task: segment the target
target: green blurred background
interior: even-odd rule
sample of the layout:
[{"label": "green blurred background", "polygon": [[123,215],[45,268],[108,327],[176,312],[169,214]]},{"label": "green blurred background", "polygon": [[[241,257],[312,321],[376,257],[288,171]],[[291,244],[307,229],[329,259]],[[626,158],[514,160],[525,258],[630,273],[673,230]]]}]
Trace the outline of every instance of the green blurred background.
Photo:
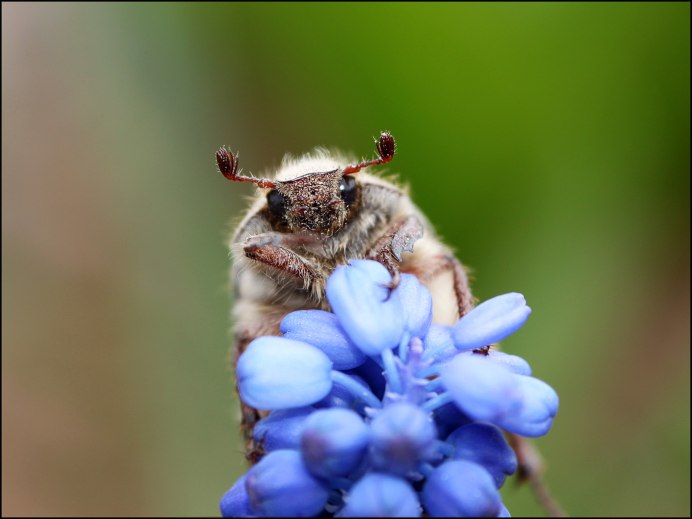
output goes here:
[{"label": "green blurred background", "polygon": [[[398,138],[399,152],[390,168],[411,186],[412,196],[475,275],[474,292],[481,300],[510,291],[524,292],[534,312],[527,325],[503,347],[531,361],[535,374],[557,388],[562,406],[551,433],[536,442],[548,462],[547,483],[572,515],[690,515],[690,7],[689,3],[345,4],[23,4],[2,2],[2,420],[2,515],[218,515],[217,500],[244,470],[237,409],[227,358],[230,330],[226,240],[230,221],[243,213],[250,186],[226,182],[216,170],[213,152],[223,143],[241,151],[241,167],[259,174],[277,166],[284,152],[302,153],[318,145],[334,146],[360,157],[373,155],[372,137],[387,128]],[[513,516],[541,514],[529,490],[508,482],[502,493]]]}]

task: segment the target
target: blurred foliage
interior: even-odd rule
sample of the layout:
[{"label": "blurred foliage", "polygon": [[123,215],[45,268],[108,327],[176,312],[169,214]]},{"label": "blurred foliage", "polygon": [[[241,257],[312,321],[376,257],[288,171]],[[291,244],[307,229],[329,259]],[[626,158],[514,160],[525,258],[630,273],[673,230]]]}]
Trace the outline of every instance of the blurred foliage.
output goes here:
[{"label": "blurred foliage", "polygon": [[[242,215],[251,187],[230,184],[217,173],[212,154],[223,143],[240,150],[241,167],[259,174],[276,166],[285,152],[299,154],[321,144],[371,157],[373,136],[388,128],[398,138],[398,154],[392,166],[443,237],[474,270],[474,292],[481,300],[509,291],[523,292],[534,311],[527,326],[503,346],[529,360],[536,375],[555,386],[563,402],[552,433],[536,442],[548,462],[547,483],[571,515],[688,515],[690,511],[690,326],[689,309],[690,34],[689,3],[264,3],[36,4],[2,3],[3,131],[3,515],[216,515],[218,499],[244,470],[232,377],[229,367],[228,222]],[[502,493],[514,516],[541,514],[527,488],[515,488],[510,481]]]}]

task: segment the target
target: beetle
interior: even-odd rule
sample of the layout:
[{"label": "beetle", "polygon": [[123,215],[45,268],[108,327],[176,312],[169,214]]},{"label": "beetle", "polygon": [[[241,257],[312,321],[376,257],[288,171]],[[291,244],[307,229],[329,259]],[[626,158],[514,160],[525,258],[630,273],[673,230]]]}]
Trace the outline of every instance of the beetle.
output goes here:
[{"label": "beetle", "polygon": [[[450,248],[440,241],[429,221],[409,197],[407,189],[393,180],[361,172],[364,168],[389,163],[395,155],[396,143],[392,134],[384,130],[375,142],[377,158],[360,162],[350,160],[336,153],[321,148],[295,159],[286,155],[273,179],[240,175],[237,154],[222,146],[215,154],[219,170],[228,180],[253,183],[260,189],[253,203],[232,234],[229,245],[232,258],[231,278],[234,288],[235,362],[253,339],[265,335],[280,335],[280,324],[285,314],[302,309],[330,310],[324,291],[327,279],[334,269],[352,259],[374,259],[384,265],[392,276],[392,289],[396,286],[401,272],[414,274],[429,289],[433,300],[433,322],[450,326],[471,310],[476,302],[469,288],[468,269],[460,263]],[[543,463],[537,449],[526,439],[509,432],[508,438],[517,455],[520,481],[529,481],[540,503],[553,516],[564,515],[559,505],[553,500],[541,478]],[[246,458],[255,464],[263,455],[262,445],[253,441],[254,424],[267,413],[241,403],[241,424],[246,444]],[[490,345],[473,351],[485,355]]]},{"label": "beetle", "polygon": [[[256,198],[232,234],[229,245],[232,258],[231,279],[234,287],[235,361],[254,338],[265,335],[280,335],[279,325],[288,312],[304,309],[330,310],[324,291],[327,279],[334,269],[352,259],[373,259],[384,265],[392,276],[392,287],[396,286],[401,272],[414,274],[430,290],[433,301],[433,322],[452,325],[474,306],[466,269],[456,258],[452,250],[438,239],[431,225],[420,209],[412,202],[406,189],[392,180],[366,173],[361,170],[390,162],[395,154],[395,138],[384,130],[375,141],[376,158],[360,162],[348,160],[340,155],[321,148],[297,158],[285,157],[273,179],[240,175],[237,156],[223,146],[216,153],[217,166],[227,180],[254,183],[259,189]],[[262,413],[242,404],[242,425],[249,457],[258,457],[258,447],[252,443],[252,429]]]}]

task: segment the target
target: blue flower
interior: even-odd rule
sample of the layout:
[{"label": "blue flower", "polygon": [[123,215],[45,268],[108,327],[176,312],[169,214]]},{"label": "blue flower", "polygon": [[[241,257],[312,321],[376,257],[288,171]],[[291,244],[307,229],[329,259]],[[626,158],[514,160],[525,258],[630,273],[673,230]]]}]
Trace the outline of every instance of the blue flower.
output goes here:
[{"label": "blue flower", "polygon": [[493,476],[497,489],[502,486],[507,476],[513,474],[517,468],[517,457],[498,428],[487,423],[475,422],[460,427],[450,434],[446,441],[454,447],[453,458],[474,462],[484,468]]},{"label": "blue flower", "polygon": [[430,515],[434,517],[496,517],[501,509],[501,500],[492,477],[482,466],[472,462],[455,460],[445,462],[433,471],[427,479],[422,494],[423,505]]},{"label": "blue flower", "polygon": [[429,328],[432,321],[432,313],[433,307],[432,298],[429,291],[420,283],[416,277],[410,274],[401,274],[399,284],[395,292],[401,303],[406,330],[413,336],[424,337]]},{"label": "blue flower", "polygon": [[261,337],[251,342],[245,352],[240,357],[237,365],[236,376],[241,399],[246,403],[259,409],[282,409],[312,404],[327,395],[332,388],[331,373],[332,363],[326,355],[319,350],[302,342],[279,337]]},{"label": "blue flower", "polygon": [[247,474],[245,474],[224,494],[220,501],[220,510],[223,517],[252,517],[255,515],[252,510],[250,504],[250,500],[246,490],[246,484]]},{"label": "blue flower", "polygon": [[339,370],[346,370],[358,367],[366,361],[367,356],[349,340],[339,324],[337,317],[331,313],[319,310],[303,310],[290,313],[282,320],[280,328],[284,337],[305,342],[323,351],[333,363],[333,368]]},{"label": "blue flower", "polygon": [[468,355],[460,354],[447,363],[442,369],[440,378],[449,395],[461,410],[470,417],[476,420],[494,423],[501,420],[506,416],[517,412],[521,405],[521,396],[518,378],[505,366],[491,361],[482,355]]},{"label": "blue flower", "polygon": [[504,365],[516,374],[530,376],[532,372],[530,365],[525,360],[520,357],[495,350],[490,350],[487,354],[488,359],[490,360]]},{"label": "blue flower", "polygon": [[356,413],[349,410],[336,408],[316,411],[307,419],[304,425],[301,438],[301,451],[305,462],[311,473],[319,477],[327,479],[345,477],[358,467],[366,453],[369,443],[369,430],[362,418]]},{"label": "blue flower", "polygon": [[417,469],[420,463],[432,457],[437,432],[430,413],[424,411],[419,407],[406,402],[396,402],[386,407],[380,412],[375,415],[371,422],[371,461],[375,469],[401,475],[405,475]]},{"label": "blue flower", "polygon": [[268,454],[248,472],[245,485],[249,500],[251,510],[257,515],[273,517],[289,516],[294,517],[312,517],[321,511],[327,503],[329,492],[325,485],[309,473],[306,468],[299,452],[292,450],[277,450]]},{"label": "blue flower", "polygon": [[525,436],[533,437],[545,435],[551,426],[559,405],[557,394],[550,386],[535,378],[514,373],[505,363],[495,362],[485,356],[460,354],[443,367],[441,377],[448,394],[467,415],[477,420],[490,422],[506,430]]},{"label": "blue flower", "polygon": [[388,286],[391,281],[391,277],[385,268],[379,263],[365,260],[352,260],[349,266],[338,266],[327,281],[326,290],[327,298],[340,323],[353,342],[367,355],[379,355],[384,349],[397,347],[405,327],[405,323],[400,301],[398,297],[390,297]]},{"label": "blue flower", "polygon": [[255,424],[253,435],[255,441],[262,445],[263,450],[267,452],[280,449],[297,449],[300,445],[300,441],[305,421],[316,409],[311,406],[306,406],[287,409],[281,409],[273,411],[266,417]]},{"label": "blue flower", "polygon": [[458,351],[452,339],[453,330],[451,327],[437,324],[432,324],[429,329],[424,339],[424,347],[423,360],[433,363],[446,361],[457,355]]},{"label": "blue flower", "polygon": [[536,378],[518,375],[521,397],[521,406],[517,412],[508,416],[498,425],[508,431],[527,437],[539,437],[548,433],[559,406],[559,399],[557,393],[546,383]]},{"label": "blue flower", "polygon": [[[334,384],[328,395],[321,400],[312,405],[316,408],[328,408],[337,407],[358,409],[362,410],[364,403],[349,389],[339,384]],[[355,382],[359,384],[363,387],[369,387],[369,385],[362,377],[350,370],[342,372]]]},{"label": "blue flower", "polygon": [[498,491],[507,476],[517,471],[517,457],[504,438],[500,429],[528,437],[547,434],[559,406],[557,395],[550,386],[531,376],[531,368],[524,359],[484,347],[506,338],[525,322],[531,311],[521,294],[506,294],[484,302],[451,327],[432,323],[432,299],[427,289],[412,275],[402,274],[398,286],[392,290],[390,274],[377,262],[356,259],[347,266],[339,266],[328,280],[326,294],[333,311],[303,310],[286,315],[281,324],[282,337],[261,337],[252,342],[238,361],[237,376],[241,399],[250,406],[273,411],[255,426],[254,436],[268,454],[221,498],[222,515],[346,516],[509,516]]},{"label": "blue flower", "polygon": [[512,334],[522,326],[529,317],[531,310],[527,305],[523,295],[516,293],[509,293],[491,299],[479,305],[461,319],[454,328],[454,342],[459,350],[473,349],[482,347],[499,341]]},{"label": "blue flower", "polygon": [[350,490],[345,506],[337,515],[341,517],[420,517],[420,504],[416,493],[408,482],[404,479],[383,473],[371,472],[362,477]]}]

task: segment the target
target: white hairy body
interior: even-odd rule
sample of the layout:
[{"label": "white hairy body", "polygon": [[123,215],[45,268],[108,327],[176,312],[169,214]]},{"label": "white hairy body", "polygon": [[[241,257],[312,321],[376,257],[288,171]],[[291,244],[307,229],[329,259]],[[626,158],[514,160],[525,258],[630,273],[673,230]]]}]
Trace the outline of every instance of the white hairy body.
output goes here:
[{"label": "white hairy body", "polygon": [[[233,313],[237,341],[244,342],[261,335],[279,335],[279,323],[287,313],[301,309],[330,309],[323,292],[326,280],[335,267],[354,258],[368,258],[379,240],[391,232],[392,226],[413,216],[421,224],[422,236],[414,240],[411,251],[402,251],[400,255],[399,271],[416,275],[429,289],[433,298],[433,322],[450,325],[458,321],[461,306],[471,307],[471,300],[460,302],[456,286],[460,283],[467,287],[464,269],[454,267],[456,261],[450,249],[438,240],[432,227],[424,215],[412,202],[405,189],[389,180],[361,172],[355,175],[361,194],[360,207],[344,225],[332,235],[316,233],[295,233],[301,238],[297,240],[290,239],[287,246],[307,260],[320,274],[315,278],[300,278],[248,257],[245,251],[247,244],[261,242],[265,236],[274,236],[276,232],[266,214],[268,188],[261,190],[245,216],[237,226],[230,240],[232,259],[231,281],[233,285],[235,298]],[[285,159],[274,179],[285,182],[317,172],[332,171],[343,167],[348,161],[319,149],[315,154],[296,159]],[[463,279],[454,279],[461,275]]]}]

